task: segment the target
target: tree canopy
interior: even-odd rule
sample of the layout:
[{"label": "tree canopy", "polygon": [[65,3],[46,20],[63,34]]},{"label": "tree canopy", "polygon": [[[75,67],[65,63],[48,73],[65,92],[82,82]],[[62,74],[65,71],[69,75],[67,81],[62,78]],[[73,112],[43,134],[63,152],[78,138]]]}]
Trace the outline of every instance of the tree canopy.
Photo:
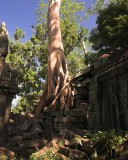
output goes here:
[{"label": "tree canopy", "polygon": [[96,50],[112,49],[119,48],[123,48],[128,47],[128,29],[127,31],[128,23],[128,0],[117,0],[111,3],[103,9],[99,11],[96,23],[97,23],[97,28],[95,28],[91,31],[90,40],[93,44],[93,49]]}]

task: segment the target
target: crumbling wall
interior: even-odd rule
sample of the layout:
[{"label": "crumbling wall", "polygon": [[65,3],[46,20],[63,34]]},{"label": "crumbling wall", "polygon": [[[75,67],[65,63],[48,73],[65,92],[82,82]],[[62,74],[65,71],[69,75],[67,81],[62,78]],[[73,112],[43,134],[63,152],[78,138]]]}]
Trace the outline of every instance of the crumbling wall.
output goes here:
[{"label": "crumbling wall", "polygon": [[6,57],[8,53],[9,43],[8,37],[8,33],[6,29],[6,26],[4,22],[3,21],[0,27],[0,135],[5,134],[7,134],[9,123],[11,110],[11,106],[12,100],[15,96],[17,92],[18,86],[17,78],[18,76],[17,72],[11,68],[11,66],[7,63],[6,62]]},{"label": "crumbling wall", "polygon": [[[121,50],[115,52],[107,59],[99,60],[94,63],[88,68],[86,69],[84,73],[74,79],[73,83],[77,84],[76,85],[75,90],[76,88],[75,102],[74,100],[76,108],[80,108],[84,106],[85,110],[86,110],[87,124],[87,129],[96,131],[97,130],[107,130],[111,129],[122,130],[127,130],[128,128],[128,51],[126,50],[119,51]],[[88,95],[85,94],[88,93]],[[88,96],[88,101],[87,99]]]},{"label": "crumbling wall", "polygon": [[50,111],[45,111],[47,112],[44,111],[42,119],[43,118],[49,126],[52,132],[56,132],[62,135],[63,135],[68,131],[73,130],[75,131],[81,129],[85,129],[86,127],[86,123],[87,119],[86,118],[86,114],[84,109],[74,109],[70,110],[62,110],[58,111],[54,110]]},{"label": "crumbling wall", "polygon": [[128,128],[128,63],[119,66],[111,71],[102,75],[99,75],[98,81],[99,89],[99,95],[101,95],[97,97],[99,105],[99,120],[101,121],[100,126],[102,130],[115,128],[118,130],[127,130]]},{"label": "crumbling wall", "polygon": [[29,114],[11,114],[10,120],[10,124],[8,129],[8,133],[5,134],[0,136],[0,147],[3,147],[12,151],[20,157],[21,155],[24,157],[28,157],[34,152],[40,149],[46,145],[52,139],[50,129],[48,125],[44,122],[42,116],[41,116],[37,118],[32,115],[33,114],[27,113]]}]

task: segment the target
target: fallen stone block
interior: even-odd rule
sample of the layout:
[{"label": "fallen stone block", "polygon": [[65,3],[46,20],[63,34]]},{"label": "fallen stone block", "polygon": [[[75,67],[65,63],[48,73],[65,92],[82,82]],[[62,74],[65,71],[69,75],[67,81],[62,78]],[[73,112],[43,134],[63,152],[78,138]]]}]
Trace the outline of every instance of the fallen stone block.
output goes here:
[{"label": "fallen stone block", "polygon": [[69,158],[59,153],[56,153],[54,157],[54,160],[71,160]]},{"label": "fallen stone block", "polygon": [[35,134],[43,133],[43,131],[40,125],[38,124],[40,123],[35,122],[32,126],[30,130],[30,134],[31,132],[33,136]]},{"label": "fallen stone block", "polygon": [[21,144],[22,142],[22,137],[20,136],[13,136],[15,137],[10,137],[8,140],[9,145],[13,145],[12,146]]},{"label": "fallen stone block", "polygon": [[70,149],[75,149],[77,145],[75,141],[73,140],[65,140],[65,142],[64,146],[67,147],[72,148]]},{"label": "fallen stone block", "polygon": [[15,159],[14,158],[14,152],[5,148],[0,148],[0,160],[4,160],[4,158],[11,160]]},{"label": "fallen stone block", "polygon": [[47,154],[49,154],[54,156],[59,150],[59,148],[57,144],[56,145],[57,140],[55,139],[51,141],[51,142],[47,144],[48,145],[42,148],[42,149],[32,155],[37,158],[38,157],[42,156],[43,158],[45,156],[46,158]]},{"label": "fallen stone block", "polygon": [[27,148],[33,148],[40,147],[40,148],[45,146],[46,144],[47,146],[48,141],[45,139],[39,139],[37,140],[26,140],[23,142],[23,146]]},{"label": "fallen stone block", "polygon": [[70,150],[69,157],[69,159],[78,160],[88,160],[88,156],[83,152],[78,150],[72,149],[74,150]]},{"label": "fallen stone block", "polygon": [[59,149],[58,153],[65,155],[63,156],[69,157],[69,156],[71,149],[67,147],[61,146],[59,146],[60,151]]},{"label": "fallen stone block", "polygon": [[8,141],[8,137],[6,136],[0,136],[0,145],[6,144]]},{"label": "fallen stone block", "polygon": [[30,118],[30,119],[25,121],[21,127],[21,130],[24,131],[28,131],[31,126],[32,126],[35,121],[36,123],[36,119],[34,118]]}]

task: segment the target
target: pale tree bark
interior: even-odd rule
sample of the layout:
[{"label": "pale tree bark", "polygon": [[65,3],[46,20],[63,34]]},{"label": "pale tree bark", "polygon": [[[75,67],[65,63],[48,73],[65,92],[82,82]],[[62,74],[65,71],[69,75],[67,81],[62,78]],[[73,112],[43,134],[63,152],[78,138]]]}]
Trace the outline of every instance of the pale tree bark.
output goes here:
[{"label": "pale tree bark", "polygon": [[59,13],[61,2],[61,0],[50,0],[48,11],[48,35],[49,39],[48,50],[48,74],[46,86],[45,90],[42,97],[41,98],[36,109],[36,115],[40,115],[39,114],[44,107],[47,107],[51,109],[54,108],[58,109],[62,109],[65,107],[69,108],[69,106],[72,106],[73,100],[73,93],[71,89],[71,83],[69,82],[68,75],[68,69],[65,57],[64,52],[62,41],[61,30],[60,28]]},{"label": "pale tree bark", "polygon": [[87,52],[87,49],[85,43],[83,39],[81,39],[81,45],[82,45],[85,56],[86,56]]}]

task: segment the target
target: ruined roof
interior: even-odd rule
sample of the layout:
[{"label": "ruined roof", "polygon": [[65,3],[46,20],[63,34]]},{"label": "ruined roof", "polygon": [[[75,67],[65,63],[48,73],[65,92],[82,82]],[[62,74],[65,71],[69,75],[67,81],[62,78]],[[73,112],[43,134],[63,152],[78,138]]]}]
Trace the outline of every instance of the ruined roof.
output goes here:
[{"label": "ruined roof", "polygon": [[106,60],[103,60],[101,64],[98,68],[98,73],[105,72],[106,72],[115,68],[120,65],[125,64],[123,63],[128,63],[128,49],[123,49],[125,50],[117,50],[110,55]]},{"label": "ruined roof", "polygon": [[113,70],[114,69],[115,69],[120,66],[126,64],[124,63],[128,63],[128,49],[126,49],[120,50],[118,49],[114,51],[109,54],[111,55],[105,58],[106,59],[101,58],[103,59],[100,58],[89,66],[89,67],[85,69],[85,71],[76,77],[71,80],[74,82],[79,81],[79,82],[86,78],[86,77],[90,77],[91,78],[92,76],[97,74],[100,75],[104,74]]}]

